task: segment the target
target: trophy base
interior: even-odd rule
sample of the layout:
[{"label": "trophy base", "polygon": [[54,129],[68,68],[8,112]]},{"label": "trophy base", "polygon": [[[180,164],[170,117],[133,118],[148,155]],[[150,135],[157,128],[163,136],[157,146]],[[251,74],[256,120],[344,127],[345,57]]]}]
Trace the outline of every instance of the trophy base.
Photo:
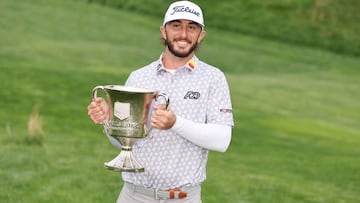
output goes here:
[{"label": "trophy base", "polygon": [[145,171],[144,168],[118,168],[111,166],[107,165],[108,163],[109,162],[105,162],[104,165],[105,168],[109,170],[111,170],[117,172],[143,172]]},{"label": "trophy base", "polygon": [[134,158],[130,150],[122,150],[118,156],[112,160],[108,162],[105,162],[104,165],[105,168],[113,171],[122,172],[143,172],[145,171],[143,166]]}]

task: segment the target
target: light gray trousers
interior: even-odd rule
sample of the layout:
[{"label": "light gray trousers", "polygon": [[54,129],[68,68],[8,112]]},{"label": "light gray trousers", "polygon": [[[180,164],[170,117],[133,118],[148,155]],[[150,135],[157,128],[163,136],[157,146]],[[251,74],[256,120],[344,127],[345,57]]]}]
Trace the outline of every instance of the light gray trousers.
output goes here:
[{"label": "light gray trousers", "polygon": [[196,187],[187,193],[187,197],[182,199],[174,199],[160,200],[156,200],[155,197],[148,196],[143,194],[137,193],[125,184],[124,184],[117,201],[117,203],[202,203],[201,198],[201,186]]}]

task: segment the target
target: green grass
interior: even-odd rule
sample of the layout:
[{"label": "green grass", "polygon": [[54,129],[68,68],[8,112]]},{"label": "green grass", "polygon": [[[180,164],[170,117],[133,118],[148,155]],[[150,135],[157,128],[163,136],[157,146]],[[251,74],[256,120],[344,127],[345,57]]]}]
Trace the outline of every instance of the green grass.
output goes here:
[{"label": "green grass", "polygon": [[[0,202],[114,202],[122,185],[120,175],[102,168],[103,163],[115,157],[119,150],[112,147],[103,134],[100,126],[93,125],[87,116],[86,106],[91,101],[91,90],[94,86],[104,84],[123,84],[130,71],[157,59],[162,50],[159,39],[159,26],[161,19],[75,1],[35,0],[14,1],[0,0],[0,107]],[[292,202],[340,202],[353,203],[360,201],[360,126],[360,96],[358,92],[360,87],[359,58],[335,54],[323,51],[300,47],[209,28],[204,42],[198,55],[201,59],[226,71],[232,94],[235,122],[232,142],[227,153],[211,152],[208,165],[208,178],[203,187],[203,203],[227,202],[231,203]],[[35,105],[40,107],[40,117],[45,134],[39,140],[37,135],[31,137],[27,132],[27,122]]]}]

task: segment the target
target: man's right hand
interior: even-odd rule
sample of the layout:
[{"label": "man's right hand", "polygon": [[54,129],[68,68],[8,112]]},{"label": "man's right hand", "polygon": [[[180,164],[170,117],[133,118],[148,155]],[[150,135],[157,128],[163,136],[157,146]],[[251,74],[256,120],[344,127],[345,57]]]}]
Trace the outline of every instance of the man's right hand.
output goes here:
[{"label": "man's right hand", "polygon": [[103,124],[104,122],[109,120],[109,108],[106,102],[103,98],[99,97],[100,98],[95,98],[95,100],[90,103],[87,108],[88,110],[88,114],[92,121],[96,124]]}]

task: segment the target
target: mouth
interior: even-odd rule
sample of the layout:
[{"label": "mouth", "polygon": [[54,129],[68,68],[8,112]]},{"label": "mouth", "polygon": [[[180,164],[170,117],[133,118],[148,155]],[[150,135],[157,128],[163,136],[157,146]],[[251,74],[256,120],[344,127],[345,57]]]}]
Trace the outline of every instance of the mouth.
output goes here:
[{"label": "mouth", "polygon": [[191,44],[189,41],[185,40],[177,40],[175,41],[176,43],[180,48],[188,46],[190,44]]},{"label": "mouth", "polygon": [[174,55],[182,58],[187,57],[196,50],[197,46],[197,44],[194,40],[194,43],[191,39],[179,37],[177,38],[172,39],[174,40],[165,40],[165,43],[169,51]]}]

